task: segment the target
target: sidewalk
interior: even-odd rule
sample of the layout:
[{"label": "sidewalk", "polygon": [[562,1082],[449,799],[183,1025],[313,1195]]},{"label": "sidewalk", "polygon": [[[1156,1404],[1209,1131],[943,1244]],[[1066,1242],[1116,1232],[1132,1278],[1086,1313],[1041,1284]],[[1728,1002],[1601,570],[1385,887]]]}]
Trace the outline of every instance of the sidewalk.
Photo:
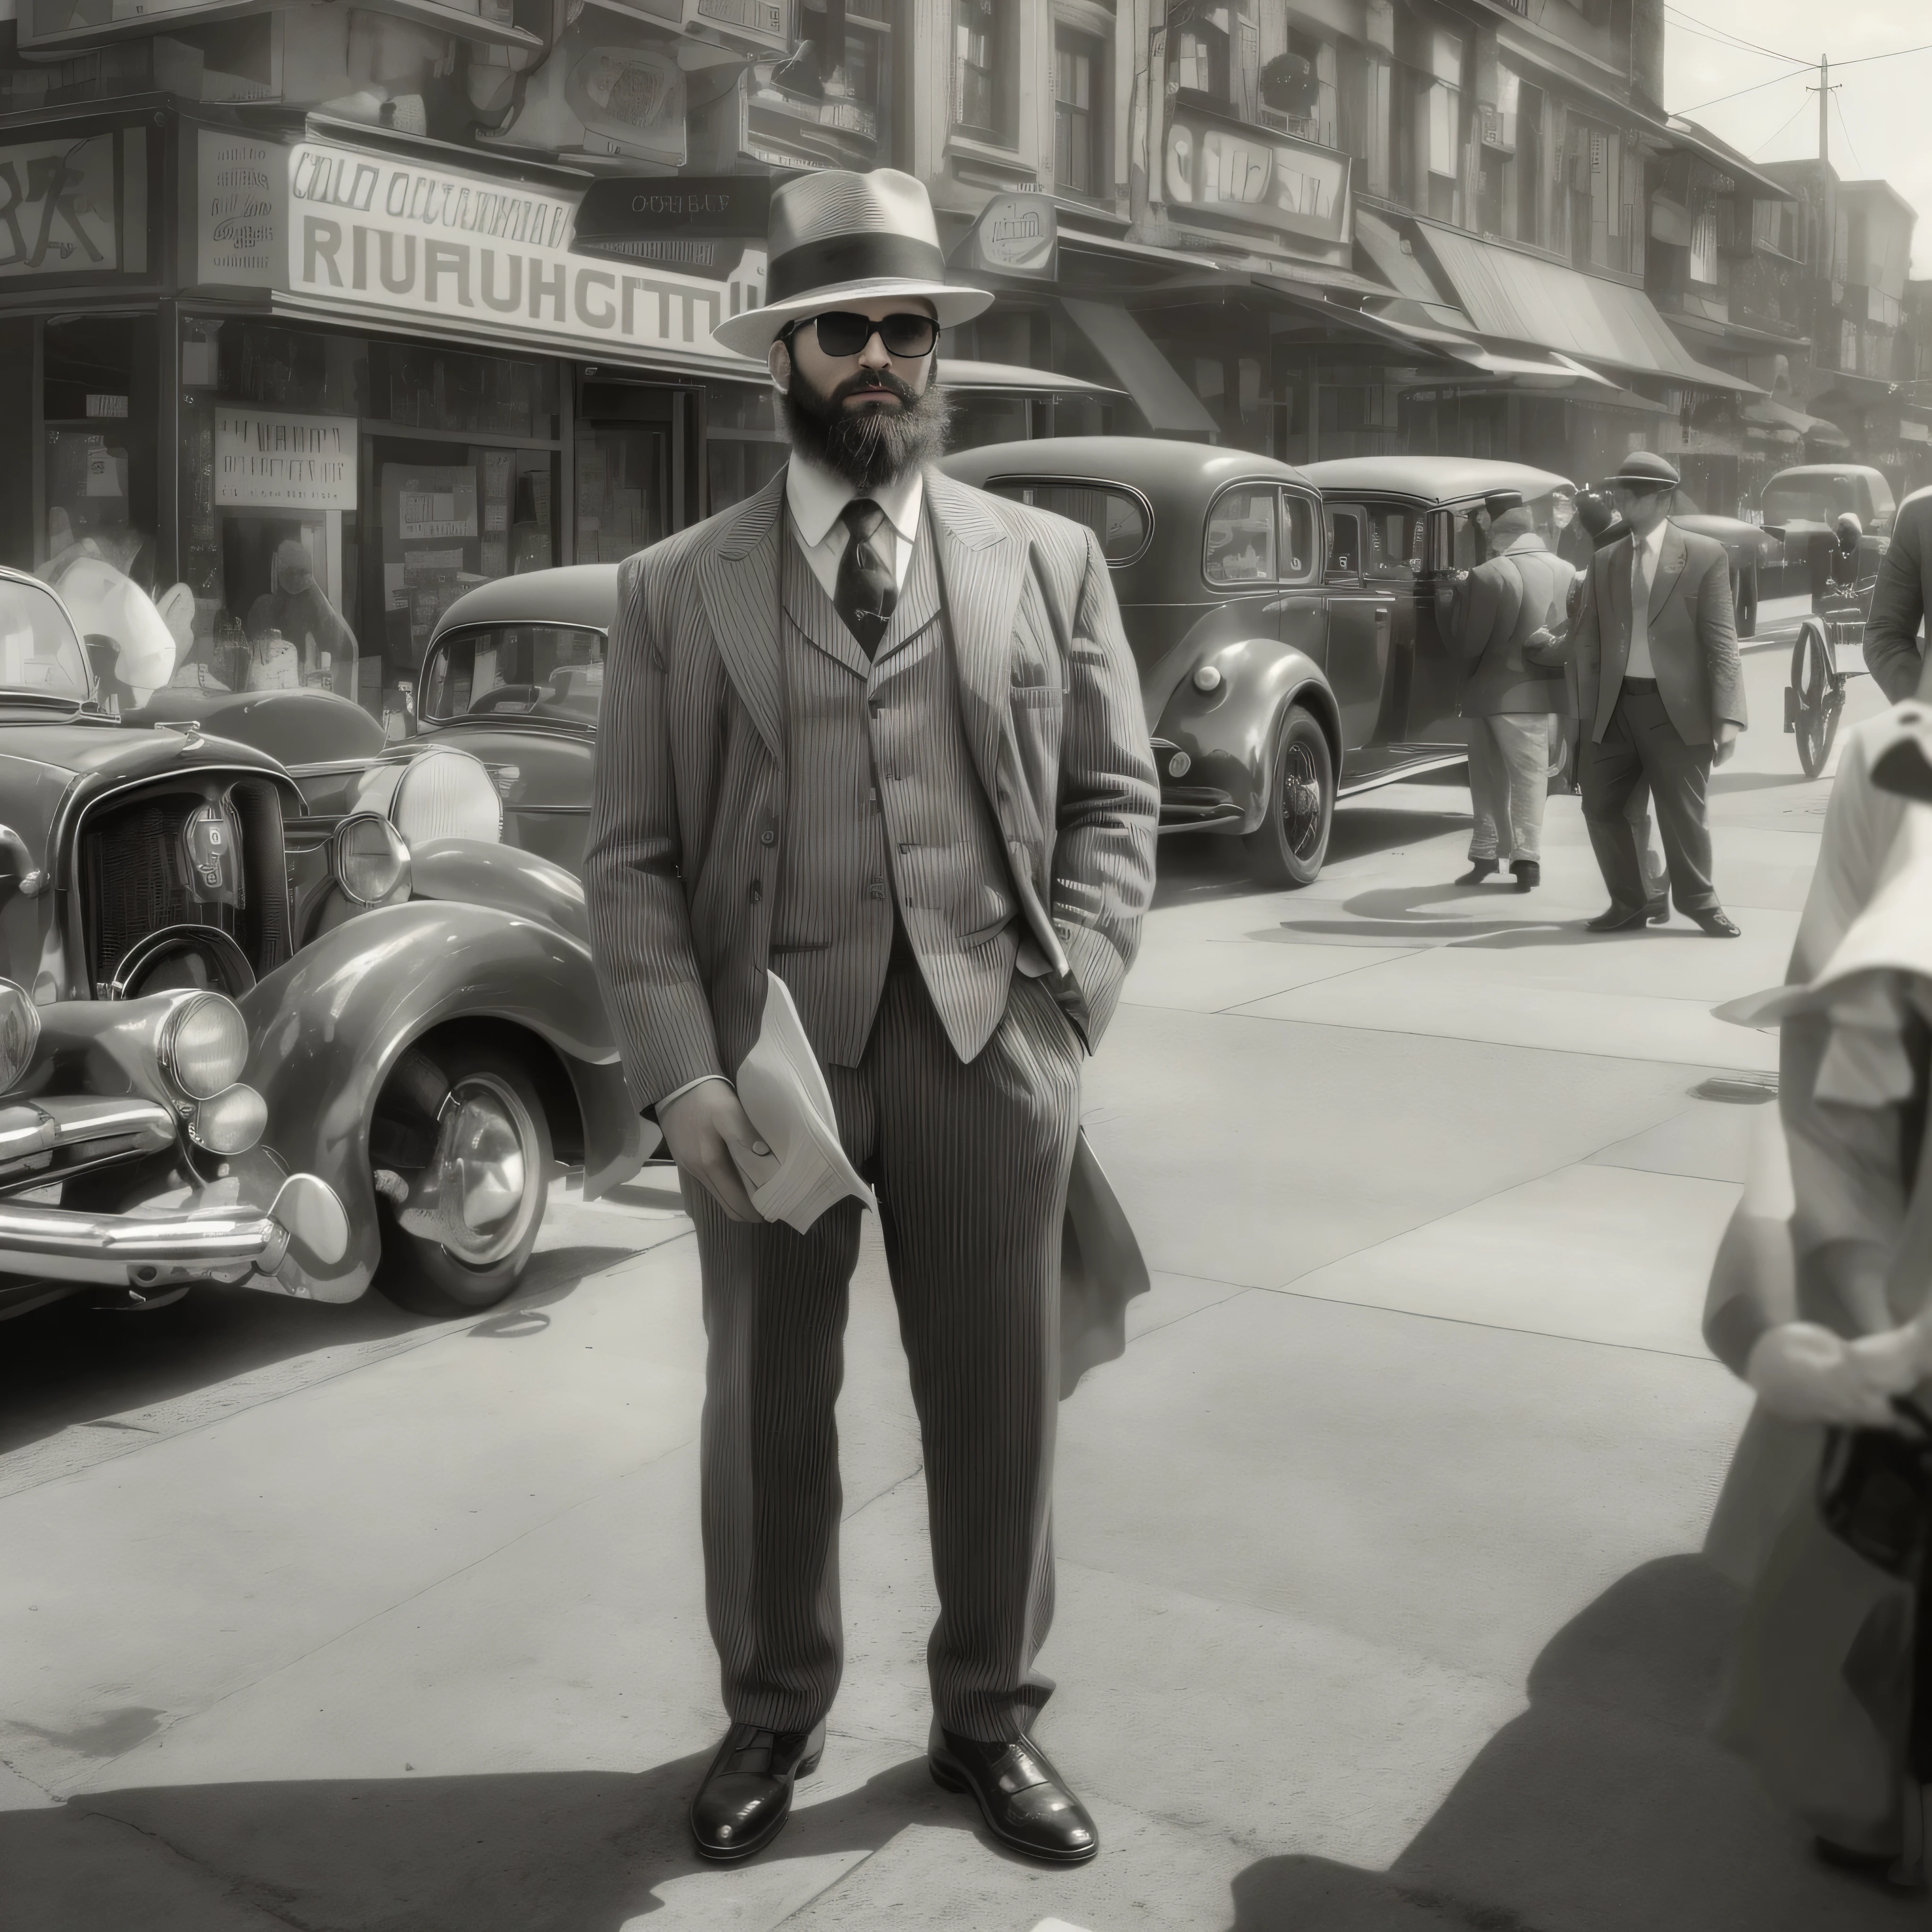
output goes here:
[{"label": "sidewalk", "polygon": [[542,1284],[516,1308],[483,1321],[370,1334],[115,1417],[92,1418],[0,1460],[0,1645],[9,1660],[0,1739],[0,1927],[8,1931],[619,1932],[619,1928],[1028,1932],[1051,1916],[1088,1932],[1392,1932],[1486,1924],[1556,1932],[1849,1932],[1906,1922],[1892,1902],[1824,1874],[1700,1729],[1730,1602],[1691,1558],[1747,1402],[1698,1340],[1702,1289],[1774,1042],[1711,1020],[1711,1004],[1780,978],[1826,799],[1776,729],[1784,662],[1772,650],[1748,658],[1756,730],[1714,784],[1718,883],[1746,938],[1718,944],[1689,927],[1586,940],[1573,926],[1603,902],[1574,801],[1552,801],[1544,890],[1460,891],[1467,794],[1416,786],[1345,808],[1324,879],[1299,894],[1256,892],[1230,848],[1169,849],[1142,962],[1088,1087],[1086,1124],[1157,1270],[1125,1360],[1096,1372],[1061,1410],[1058,1616],[1042,1663],[1062,1684],[1040,1735],[1096,1812],[1103,1856],[1071,1874],[1006,1858],[925,1772],[924,1639],[933,1612],[916,1437],[880,1251],[870,1228],[855,1292],[842,1418],[847,1671],[824,1764],[774,1852],[737,1871],[698,1867],[681,1811],[720,1727],[698,1556],[694,1443],[704,1359],[692,1242],[659,1192],[553,1217]]}]

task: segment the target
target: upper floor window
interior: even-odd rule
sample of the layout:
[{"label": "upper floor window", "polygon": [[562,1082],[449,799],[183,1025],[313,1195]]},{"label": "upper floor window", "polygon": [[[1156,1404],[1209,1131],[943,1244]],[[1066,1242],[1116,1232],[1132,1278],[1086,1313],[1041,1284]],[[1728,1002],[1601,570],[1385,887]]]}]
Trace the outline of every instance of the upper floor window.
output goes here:
[{"label": "upper floor window", "polygon": [[1055,35],[1055,184],[1066,192],[1092,196],[1107,193],[1109,176],[1103,152],[1105,50],[1100,41],[1062,27]]},{"label": "upper floor window", "polygon": [[1452,221],[1458,218],[1457,198],[1462,141],[1462,80],[1464,44],[1460,36],[1438,32],[1431,37],[1431,69],[1426,100],[1427,130],[1428,213],[1435,218]]},{"label": "upper floor window", "polygon": [[963,131],[991,142],[1003,144],[1011,139],[1011,29],[1014,0],[953,0],[953,122]]}]

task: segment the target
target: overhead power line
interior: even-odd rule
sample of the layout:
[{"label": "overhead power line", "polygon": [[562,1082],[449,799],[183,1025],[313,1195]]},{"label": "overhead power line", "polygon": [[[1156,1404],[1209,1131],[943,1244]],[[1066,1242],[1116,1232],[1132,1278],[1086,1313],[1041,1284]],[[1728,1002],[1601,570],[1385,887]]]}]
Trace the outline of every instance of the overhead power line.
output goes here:
[{"label": "overhead power line", "polygon": [[[1696,113],[1707,108],[1778,84],[1806,72],[1816,72],[1820,63],[1813,60],[1794,67],[1785,74],[1688,107],[1672,110],[1684,114]],[[1834,70],[1852,65],[1864,64],[1932,51],[1932,42],[1832,62]]]},{"label": "overhead power line", "polygon": [[1807,101],[1801,104],[1796,112],[1774,134],[1752,152],[1750,158],[1754,162],[1802,116],[1808,111],[1810,103]]},{"label": "overhead power line", "polygon": [[1840,99],[1838,98],[1838,90],[1835,87],[1831,90],[1833,105],[1837,112],[1842,132],[1855,166],[1862,173],[1862,164],[1851,136]]},{"label": "overhead power line", "polygon": [[1728,29],[1719,28],[1666,2],[1665,13],[1682,30],[1770,58],[1788,62],[1797,62],[1800,56],[1773,50],[1736,35]]}]

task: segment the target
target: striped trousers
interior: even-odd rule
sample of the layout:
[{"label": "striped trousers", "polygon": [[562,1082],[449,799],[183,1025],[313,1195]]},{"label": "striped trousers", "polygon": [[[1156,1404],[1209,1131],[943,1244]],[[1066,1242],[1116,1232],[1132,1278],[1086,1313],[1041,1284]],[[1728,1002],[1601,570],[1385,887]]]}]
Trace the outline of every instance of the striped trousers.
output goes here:
[{"label": "striped trousers", "polygon": [[[1057,1420],[1061,1222],[1078,1122],[1079,1046],[1044,987],[1016,974],[1002,1021],[973,1062],[959,1061],[916,971],[895,962],[859,1066],[825,1068],[847,1154],[877,1190],[890,1270],[921,1430],[939,1616],[928,1647],[934,1714],[948,1730],[986,1741],[1010,1740],[1027,1730],[1054,1688],[1033,1666],[1052,1618],[1051,1480]],[[830,1710],[844,1660],[837,1554],[842,1499],[834,1408],[842,1377],[843,1333],[863,1210],[848,1198],[801,1235],[784,1225],[736,1223],[696,1186],[686,1190],[698,1232],[709,1356],[700,1450],[707,1612],[730,1720],[793,1731],[812,1727]]]}]

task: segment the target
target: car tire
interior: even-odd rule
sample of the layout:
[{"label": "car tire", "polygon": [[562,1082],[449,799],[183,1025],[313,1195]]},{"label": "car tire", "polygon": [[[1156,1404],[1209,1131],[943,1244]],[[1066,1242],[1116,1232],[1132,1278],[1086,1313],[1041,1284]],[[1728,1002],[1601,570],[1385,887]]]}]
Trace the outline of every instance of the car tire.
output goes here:
[{"label": "car tire", "polygon": [[[466,1041],[404,1054],[377,1106],[378,1119],[412,1115],[418,1132],[428,1128],[430,1160],[405,1180],[414,1181],[441,1159],[443,1186],[456,1190],[472,1177],[490,1212],[473,1227],[465,1214],[460,1222],[469,1239],[453,1244],[404,1227],[394,1201],[382,1195],[382,1258],[375,1284],[388,1298],[415,1312],[446,1317],[488,1310],[513,1293],[524,1272],[542,1225],[553,1161],[552,1142],[542,1102],[520,1059],[500,1049]],[[470,1113],[453,1148],[446,1141],[429,1104],[437,1086]],[[372,1158],[381,1162],[372,1138]]]},{"label": "car tire", "polygon": [[1335,797],[1334,759],[1327,736],[1312,714],[1299,705],[1291,705],[1284,712],[1273,757],[1264,815],[1260,826],[1243,838],[1252,875],[1262,884],[1278,887],[1297,887],[1312,884],[1321,872],[1330,837]]},{"label": "car tire", "polygon": [[1734,590],[1734,606],[1736,634],[1741,640],[1748,640],[1755,636],[1760,598],[1759,574],[1755,564],[1741,566]]}]

